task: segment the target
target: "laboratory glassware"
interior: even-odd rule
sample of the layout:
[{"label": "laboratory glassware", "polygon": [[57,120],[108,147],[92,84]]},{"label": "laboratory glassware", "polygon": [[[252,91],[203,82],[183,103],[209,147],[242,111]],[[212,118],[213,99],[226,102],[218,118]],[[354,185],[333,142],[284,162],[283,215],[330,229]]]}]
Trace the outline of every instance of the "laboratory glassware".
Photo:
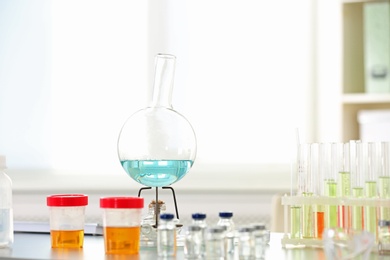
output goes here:
[{"label": "laboratory glassware", "polygon": [[120,132],[117,145],[120,163],[127,174],[136,181],[143,185],[151,187],[157,187],[168,186],[182,179],[189,171],[193,165],[196,155],[197,146],[195,133],[190,123],[184,116],[173,109],[172,102],[173,83],[176,59],[175,56],[168,54],[156,54],[155,75],[154,87],[147,106],[136,112],[127,119]]},{"label": "laboratory glassware", "polygon": [[[366,147],[367,151],[367,160],[368,158],[367,167],[368,168],[365,174],[365,197],[371,199],[378,197],[377,182],[378,173],[380,164],[380,142],[368,142]],[[364,210],[364,229],[373,233],[376,237],[377,233],[377,214],[375,206],[366,206]]]},{"label": "laboratory glassware", "polygon": [[202,246],[203,237],[202,228],[198,225],[190,224],[192,225],[187,226],[185,231],[184,246],[184,254],[186,259],[201,259],[204,254],[204,252]]},{"label": "laboratory glassware", "polygon": [[174,215],[170,213],[164,213],[160,215],[160,221],[158,225],[157,236],[157,252],[159,257],[172,257],[176,255],[177,236],[176,235],[176,225],[174,221]]},{"label": "laboratory glassware", "polygon": [[[158,201],[158,188],[167,189],[171,189],[175,205],[177,220],[179,217],[174,189],[169,186],[180,180],[189,172],[193,165],[195,160],[197,149],[197,145],[196,136],[193,128],[189,121],[181,114],[173,109],[172,103],[173,83],[176,61],[176,56],[169,54],[157,54],[155,58],[155,72],[153,88],[148,98],[148,103],[146,107],[132,114],[125,122],[120,131],[117,144],[117,150],[119,159],[122,166],[125,171],[132,179],[145,186],[139,189],[138,197],[142,190],[155,187],[156,201]],[[157,216],[155,227],[157,228],[159,219]],[[158,213],[157,204],[154,212]]]},{"label": "laboratory glassware", "polygon": [[[382,146],[381,151],[381,168],[378,179],[378,193],[380,198],[383,199],[390,199],[390,142],[382,142],[381,145]],[[388,207],[380,207],[380,219],[382,220],[386,220],[390,221],[390,208]]]},{"label": "laboratory glassware", "polygon": [[233,212],[229,211],[223,211],[219,212],[219,219],[217,223],[217,225],[222,227],[225,228],[224,238],[225,240],[225,256],[230,258],[230,257],[234,256],[235,252],[235,224],[233,220]]},{"label": "laboratory glassware", "polygon": [[206,232],[207,226],[206,219],[207,215],[205,213],[199,212],[197,213],[193,213],[192,216],[192,224],[200,227],[202,236],[201,239],[201,249],[203,258],[206,251]]}]

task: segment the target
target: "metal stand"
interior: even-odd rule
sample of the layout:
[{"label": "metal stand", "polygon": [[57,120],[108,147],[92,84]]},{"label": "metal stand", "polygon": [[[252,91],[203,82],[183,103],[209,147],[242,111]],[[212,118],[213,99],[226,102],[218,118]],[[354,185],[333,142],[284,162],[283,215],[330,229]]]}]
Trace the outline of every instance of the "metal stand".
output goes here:
[{"label": "metal stand", "polygon": [[[158,226],[158,216],[160,215],[158,203],[158,187],[156,187],[156,197],[155,212],[155,216],[156,222],[154,227],[157,228]],[[179,219],[179,215],[178,210],[176,198],[174,189],[171,187],[162,187],[162,189],[170,189],[172,192],[174,203],[176,214],[177,219]],[[138,192],[138,197],[142,196],[141,195],[142,190],[148,190],[153,188],[151,187],[142,187]]]}]

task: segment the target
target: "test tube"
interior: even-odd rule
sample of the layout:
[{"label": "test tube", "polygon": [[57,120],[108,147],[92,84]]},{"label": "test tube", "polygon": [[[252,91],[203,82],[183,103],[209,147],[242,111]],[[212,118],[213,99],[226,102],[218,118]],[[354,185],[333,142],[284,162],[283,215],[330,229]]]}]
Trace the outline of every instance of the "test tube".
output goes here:
[{"label": "test tube", "polygon": [[[389,199],[390,197],[390,142],[382,142],[381,145],[382,149],[381,150],[381,170],[378,179],[379,197],[382,199]],[[389,221],[390,219],[390,208],[388,207],[380,207],[380,219]]]},{"label": "test tube", "polygon": [[[337,149],[336,161],[335,161],[338,173],[338,196],[341,197],[346,198],[350,197],[351,192],[350,171],[350,142],[340,143],[336,144],[337,146],[336,151]],[[338,225],[340,228],[344,228],[348,229],[349,223],[349,217],[350,215],[348,206],[343,205],[338,205]]]},{"label": "test tube", "polygon": [[[365,198],[377,198],[377,178],[379,169],[380,161],[380,147],[379,143],[375,142],[368,142],[367,145],[368,165],[367,170],[365,176]],[[365,206],[364,217],[365,221],[364,225],[364,229],[372,233],[376,236],[377,232],[377,223],[376,207],[372,206]]]},{"label": "test tube", "polygon": [[339,181],[340,185],[339,192],[341,197],[349,197],[351,194],[350,170],[350,142],[345,142],[347,143],[341,144],[342,148],[339,160]]},{"label": "test tube", "polygon": [[[300,239],[301,237],[301,205],[291,205],[289,209],[290,211],[290,238],[293,239]],[[298,173],[300,173],[299,166],[299,155],[300,145],[298,141],[298,144],[295,156],[296,156],[293,161],[295,161],[291,164],[295,166],[296,167],[291,167],[291,172],[292,180],[295,176],[297,187],[295,196],[296,195],[302,195],[302,176]],[[293,191],[291,188],[291,194],[289,195],[293,196]]]},{"label": "test tube", "polygon": [[[325,170],[324,173],[324,195],[330,198],[334,198],[337,197],[337,168],[334,162],[336,158],[338,145],[337,143],[322,144],[321,156],[323,157]],[[331,205],[329,204],[325,206],[325,227],[329,228],[333,228],[337,227],[337,205]]]},{"label": "test tube", "polygon": [[[364,198],[364,175],[366,170],[367,156],[366,143],[359,141],[351,142],[351,175],[352,197],[355,199],[360,199]],[[361,206],[352,206],[351,214],[352,228],[357,231],[363,230],[364,226],[364,217],[363,219],[364,208]]]},{"label": "test tube", "polygon": [[[319,144],[317,143],[312,143],[310,151],[310,172],[311,176],[314,196],[317,196],[321,194],[322,179],[320,179],[320,175]],[[314,225],[313,227],[314,237],[318,238],[322,238],[322,234],[324,229],[324,205],[320,204],[315,204],[317,205],[313,205],[313,211]]]},{"label": "test tube", "polygon": [[[300,144],[298,151],[299,152],[298,157],[298,175],[300,179],[300,188],[302,196],[307,197],[313,197],[314,188],[314,181],[312,171],[312,166],[311,161],[312,151],[314,154],[314,148],[311,144],[305,143],[307,144]],[[314,238],[314,221],[313,217],[314,217],[313,205],[305,204],[302,209],[302,238]]]}]

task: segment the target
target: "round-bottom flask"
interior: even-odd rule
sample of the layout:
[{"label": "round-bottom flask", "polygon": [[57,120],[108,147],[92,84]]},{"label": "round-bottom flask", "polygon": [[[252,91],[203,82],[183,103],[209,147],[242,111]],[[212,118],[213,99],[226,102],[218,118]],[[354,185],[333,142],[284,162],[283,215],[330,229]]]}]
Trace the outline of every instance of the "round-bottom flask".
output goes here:
[{"label": "round-bottom flask", "polygon": [[182,115],[174,110],[171,103],[173,86],[173,80],[176,58],[175,56],[166,54],[159,54],[156,56],[154,88],[151,95],[147,107],[136,112],[127,119],[120,132],[118,140],[118,155],[122,166],[128,175],[136,181],[146,186],[157,187],[168,186],[178,181],[186,175],[192,166],[194,162],[196,154],[196,137],[193,128],[187,119]]}]

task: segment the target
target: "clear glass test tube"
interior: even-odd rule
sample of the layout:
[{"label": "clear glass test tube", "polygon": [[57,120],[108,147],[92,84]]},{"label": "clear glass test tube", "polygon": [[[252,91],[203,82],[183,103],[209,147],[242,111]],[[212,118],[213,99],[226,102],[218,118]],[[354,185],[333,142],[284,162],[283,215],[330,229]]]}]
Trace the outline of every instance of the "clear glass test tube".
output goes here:
[{"label": "clear glass test tube", "polygon": [[[355,199],[364,199],[364,186],[365,174],[367,166],[367,154],[366,143],[359,141],[351,142],[351,177],[352,197]],[[364,208],[361,206],[352,206],[351,211],[351,221],[352,229],[358,231],[363,230],[364,226]]]},{"label": "clear glass test tube", "polygon": [[[368,142],[367,145],[367,169],[365,173],[365,197],[370,199],[378,197],[377,188],[377,179],[379,168],[380,156],[379,158],[380,152],[380,147],[379,143],[375,142]],[[377,221],[376,206],[366,206],[364,212],[364,229],[374,234],[376,238],[377,232]]]},{"label": "clear glass test tube", "polygon": [[[301,225],[302,221],[301,220],[301,209],[302,209],[301,205],[290,205],[289,209],[290,213],[290,238],[293,239],[298,239],[302,238]],[[295,179],[296,183],[296,192],[295,194],[292,188],[290,196],[301,196],[303,191],[303,184],[304,186],[302,179],[301,168],[299,164],[300,144],[299,143],[296,150],[296,154],[292,164],[291,171],[292,180]]]},{"label": "clear glass test tube", "polygon": [[338,146],[337,162],[338,176],[338,186],[339,190],[338,191],[338,195],[342,197],[349,197],[351,194],[350,172],[350,143],[348,142],[346,143],[339,143]]},{"label": "clear glass test tube", "polygon": [[[350,169],[350,142],[344,143],[337,143],[337,152],[335,164],[336,164],[338,177],[338,197],[346,198],[350,197],[351,193]],[[338,226],[341,228],[348,229],[350,221],[349,207],[344,205],[338,205]]]},{"label": "clear glass test tube", "polygon": [[[310,167],[309,165],[310,170],[311,184],[311,188],[313,191],[314,196],[318,197],[321,193],[320,184],[319,186],[320,167],[319,158],[320,154],[319,145],[318,143],[312,143],[310,149]],[[315,204],[313,207],[313,214],[312,212],[314,224],[312,228],[313,229],[312,234],[315,238],[322,238],[322,233],[324,229],[324,205],[319,204]]]},{"label": "clear glass test tube", "polygon": [[[314,146],[308,143],[299,145],[298,164],[298,174],[300,177],[300,188],[302,196],[307,197],[312,197],[314,193],[314,181],[312,169],[312,153],[314,156]],[[314,220],[314,205],[308,204],[304,204],[302,208],[302,238],[313,238],[315,229]]]},{"label": "clear glass test tube", "polygon": [[[319,175],[317,183],[317,189],[320,195],[325,197],[329,196],[328,195],[327,177],[330,175],[331,163],[331,147],[330,143],[320,143],[319,146]],[[329,205],[321,205],[323,207],[319,209],[323,211],[324,225],[324,229],[329,227],[330,223],[329,218],[330,218],[329,213]],[[318,237],[322,237],[322,234],[318,229],[317,232]],[[317,226],[318,228],[318,223]]]},{"label": "clear glass test tube", "polygon": [[[338,144],[336,143],[330,143],[328,144],[323,144],[321,152],[326,165],[325,164],[326,170],[323,175],[324,187],[324,195],[330,198],[337,198],[337,168],[334,162],[336,160]],[[332,228],[337,227],[337,205],[330,204],[325,206],[325,227]]]},{"label": "clear glass test tube", "polygon": [[[379,197],[382,199],[390,199],[390,142],[382,142],[381,145],[381,170],[378,179],[378,189]],[[380,207],[380,219],[390,221],[390,208],[388,207]]]}]

